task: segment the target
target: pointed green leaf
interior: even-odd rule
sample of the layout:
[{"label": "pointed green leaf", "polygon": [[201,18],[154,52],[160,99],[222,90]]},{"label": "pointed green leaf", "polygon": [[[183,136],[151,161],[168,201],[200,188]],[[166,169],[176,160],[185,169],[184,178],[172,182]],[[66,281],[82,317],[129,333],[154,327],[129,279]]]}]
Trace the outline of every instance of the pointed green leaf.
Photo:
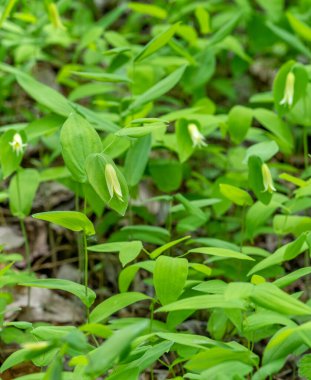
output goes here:
[{"label": "pointed green leaf", "polygon": [[228,130],[231,137],[234,143],[238,144],[242,142],[246,136],[248,131],[251,126],[253,115],[252,109],[242,106],[234,106],[230,111],[228,115]]},{"label": "pointed green leaf", "polygon": [[36,170],[32,169],[22,169],[24,170],[19,170],[11,180],[9,187],[9,191],[10,209],[12,214],[20,218],[24,218],[30,214],[33,201],[35,197],[40,182],[40,178],[39,174]]},{"label": "pointed green leaf", "polygon": [[[0,161],[4,179],[6,178],[16,171],[19,166],[21,162],[23,157],[23,153],[14,151],[10,144],[13,140],[13,136],[18,132],[14,130],[8,130],[1,136],[0,143]],[[26,136],[24,132],[20,131],[19,133],[23,142],[26,143]]]},{"label": "pointed green leaf", "polygon": [[184,73],[186,66],[181,66],[169,75],[167,76],[145,92],[137,97],[128,109],[128,112],[135,110],[148,103],[156,99],[165,94],[170,90],[177,85]]},{"label": "pointed green leaf", "polygon": [[227,308],[232,309],[236,308],[240,309],[244,309],[245,306],[243,301],[239,300],[230,300],[226,299],[223,295],[214,294],[208,295],[196,296],[179,300],[170,304],[163,306],[156,310],[156,312],[166,312],[184,310],[203,310],[213,308]]},{"label": "pointed green leaf", "polygon": [[92,223],[85,214],[79,212],[73,211],[52,211],[50,212],[46,212],[34,214],[32,215],[34,218],[50,222],[59,225],[72,231],[84,231],[88,235],[95,235],[95,231],[94,227]]},{"label": "pointed green leaf", "polygon": [[36,80],[30,76],[20,71],[16,71],[16,78],[20,86],[34,99],[40,104],[45,106],[57,114],[64,116],[68,116],[73,110],[69,101],[62,95],[58,92],[44,84]]},{"label": "pointed green leaf", "polygon": [[305,267],[299,269],[280,278],[274,281],[273,283],[280,288],[286,287],[299,279],[304,276],[308,276],[311,272],[311,267]]},{"label": "pointed green leaf", "polygon": [[151,298],[141,293],[135,292],[129,292],[127,293],[123,293],[114,295],[110,297],[106,300],[102,302],[93,309],[89,317],[90,323],[98,323],[103,321],[113,314],[122,309],[134,303],[144,300],[150,299]]},{"label": "pointed green leaf", "polygon": [[102,345],[90,352],[87,356],[89,363],[85,368],[85,373],[94,377],[101,375],[107,371],[114,363],[117,358],[123,353],[127,352],[134,339],[138,336],[147,328],[149,321],[144,320],[126,327],[118,331],[105,341]]},{"label": "pointed green leaf", "polygon": [[119,258],[123,266],[127,265],[127,264],[135,259],[140,253],[143,247],[142,243],[139,241],[133,241],[129,242],[118,242],[106,243],[88,247],[88,251],[99,252],[119,252]]},{"label": "pointed green leaf", "polygon": [[261,307],[281,313],[285,315],[311,315],[311,307],[296,299],[283,291],[276,286],[271,283],[263,283],[254,287],[251,296],[252,301]]},{"label": "pointed green leaf", "polygon": [[135,2],[130,2],[129,4],[128,2],[128,7],[132,10],[138,13],[155,17],[161,19],[165,19],[167,16],[167,11],[164,9],[156,5],[143,3]]},{"label": "pointed green leaf", "polygon": [[167,44],[179,28],[179,23],[177,23],[171,26],[163,32],[159,34],[150,41],[134,59],[137,63],[138,62],[146,58],[154,53]]},{"label": "pointed green leaf", "polygon": [[190,253],[200,253],[214,256],[230,258],[235,259],[245,260],[249,260],[253,261],[255,260],[251,257],[247,256],[246,254],[234,251],[229,249],[213,247],[202,247],[198,248],[195,248],[188,251]]},{"label": "pointed green leaf", "polygon": [[275,136],[276,141],[282,150],[286,153],[291,153],[293,146],[293,138],[292,133],[288,125],[276,114],[272,111],[263,108],[259,108],[254,110],[254,116],[257,120],[260,123],[273,135]]},{"label": "pointed green leaf", "polygon": [[156,294],[162,305],[165,305],[177,300],[183,291],[187,279],[188,271],[188,261],[183,258],[177,258],[165,256],[159,256],[156,261],[153,278]]},{"label": "pointed green leaf", "polygon": [[245,191],[235,186],[234,186],[227,184],[221,184],[219,185],[221,193],[228,199],[234,203],[241,206],[247,206],[252,205],[253,201],[250,195]]},{"label": "pointed green leaf", "polygon": [[150,254],[150,258],[152,259],[156,259],[159,256],[164,252],[174,246],[182,242],[183,241],[187,240],[192,237],[190,236],[185,236],[185,237],[172,241],[156,249]]},{"label": "pointed green leaf", "polygon": [[124,169],[124,174],[129,186],[136,186],[141,179],[143,175],[148,161],[149,155],[151,148],[151,136],[147,135],[139,139],[133,143],[127,152],[125,160]]},{"label": "pointed green leaf", "polygon": [[122,76],[114,74],[102,72],[85,72],[73,71],[72,74],[73,74],[80,77],[96,81],[105,82],[111,82],[116,83],[121,82],[127,82],[125,83],[131,82],[129,78]]},{"label": "pointed green leaf", "polygon": [[87,288],[87,293],[84,285],[79,284],[72,281],[61,279],[49,278],[51,279],[42,279],[24,282],[19,284],[19,285],[23,286],[43,288],[59,290],[66,291],[77,296],[88,308],[92,305],[96,297],[95,292],[91,289]]},{"label": "pointed green leaf", "polygon": [[249,177],[248,175],[249,185],[250,187],[255,194],[258,200],[262,202],[263,204],[267,205],[271,202],[272,195],[269,191],[264,191],[264,181],[262,172],[262,168],[263,162],[260,157],[256,156],[252,156],[248,159]]},{"label": "pointed green leaf", "polygon": [[77,114],[72,113],[63,125],[60,138],[62,149],[62,154],[66,165],[75,180],[82,183],[86,182],[87,178],[85,167],[87,158],[90,154],[102,152],[102,144],[98,134],[92,126],[83,118]]},{"label": "pointed green leaf", "polygon": [[[116,166],[112,160],[109,156],[103,153],[100,154],[96,153],[88,156],[86,160],[85,166],[88,179],[89,182],[96,192],[101,199],[111,208],[119,213],[119,214],[124,215],[128,206],[129,196],[128,187],[125,179],[122,173]],[[106,178],[106,169],[107,165],[111,165],[113,167],[116,177],[112,182],[114,183],[109,183],[109,178]],[[117,195],[115,190],[117,183],[120,188],[122,194],[122,198]],[[109,186],[112,186],[112,190],[109,190]],[[111,191],[113,192],[111,195]]]},{"label": "pointed green leaf", "polygon": [[188,130],[188,126],[190,123],[189,121],[184,119],[179,119],[181,120],[178,120],[175,127],[176,131],[177,145],[179,158],[181,162],[184,162],[191,156],[195,149],[190,134]]}]

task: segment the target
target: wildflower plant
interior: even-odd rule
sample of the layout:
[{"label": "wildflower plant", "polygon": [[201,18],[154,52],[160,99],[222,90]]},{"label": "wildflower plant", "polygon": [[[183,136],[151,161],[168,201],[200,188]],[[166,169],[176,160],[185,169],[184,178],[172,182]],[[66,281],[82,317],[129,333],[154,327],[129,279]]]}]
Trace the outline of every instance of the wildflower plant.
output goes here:
[{"label": "wildflower plant", "polygon": [[14,153],[15,151],[16,155],[18,155],[22,154],[24,152],[24,148],[28,145],[25,143],[24,144],[21,136],[19,133],[15,133],[13,137],[13,140],[9,143],[11,146]]},{"label": "wildflower plant", "polygon": [[[306,1],[272,3],[263,1],[207,2],[163,1],[119,3],[117,7],[90,1],[46,1],[40,2],[8,1],[0,5],[2,42],[0,72],[2,119],[0,131],[1,221],[4,227],[18,221],[25,241],[18,254],[0,246],[0,343],[3,354],[0,371],[6,379],[16,367],[31,362],[17,379],[112,380],[136,380],[140,378],[257,380],[291,377],[310,378],[310,273],[311,182],[308,154],[311,122],[310,39],[309,15]],[[45,288],[81,310],[76,320],[61,324],[52,320],[19,320],[33,314],[30,295],[27,313],[19,314],[13,302],[18,295],[17,289]],[[67,199],[40,201],[45,188],[54,188],[53,182],[66,191]],[[61,277],[63,263],[70,261],[81,277],[76,281]],[[43,241],[50,254],[41,255],[36,235]]]}]

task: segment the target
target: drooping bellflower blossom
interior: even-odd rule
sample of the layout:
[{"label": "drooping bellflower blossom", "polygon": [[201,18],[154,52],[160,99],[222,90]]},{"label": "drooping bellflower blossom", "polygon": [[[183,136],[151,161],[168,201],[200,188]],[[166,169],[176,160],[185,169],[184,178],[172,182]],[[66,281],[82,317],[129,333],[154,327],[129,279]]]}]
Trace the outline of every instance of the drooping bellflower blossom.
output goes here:
[{"label": "drooping bellflower blossom", "polygon": [[193,145],[193,147],[204,147],[208,145],[205,141],[205,138],[196,125],[192,123],[188,125],[188,131],[190,135]]},{"label": "drooping bellflower blossom", "polygon": [[269,169],[267,165],[268,164],[263,163],[261,168],[262,172],[264,188],[264,192],[269,191],[267,192],[271,193],[277,190],[275,188],[273,182],[273,181],[270,170]]},{"label": "drooping bellflower blossom", "polygon": [[287,105],[290,107],[293,105],[294,95],[295,75],[291,72],[290,72],[287,74],[285,86],[284,95],[281,101],[280,100],[280,105]]},{"label": "drooping bellflower blossom", "polygon": [[111,164],[108,163],[105,167],[105,177],[108,189],[111,198],[113,198],[115,194],[119,200],[123,202],[123,196],[120,183],[116,172],[114,168]]},{"label": "drooping bellflower blossom", "polygon": [[25,142],[24,144],[21,136],[19,133],[15,133],[13,137],[13,140],[10,142],[9,143],[11,146],[13,151],[18,155],[23,153],[24,149],[27,145]]}]

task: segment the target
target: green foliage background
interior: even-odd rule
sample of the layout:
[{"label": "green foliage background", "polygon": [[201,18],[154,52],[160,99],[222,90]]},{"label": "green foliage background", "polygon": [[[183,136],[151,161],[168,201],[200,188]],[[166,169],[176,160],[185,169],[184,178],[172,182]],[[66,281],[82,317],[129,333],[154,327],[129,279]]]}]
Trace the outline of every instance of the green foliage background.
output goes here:
[{"label": "green foliage background", "polygon": [[[284,1],[280,0],[190,1],[180,0],[140,2],[110,1],[29,1],[1,0],[0,93],[1,127],[0,147],[1,181],[0,202],[20,224],[24,239],[23,255],[8,251],[4,244],[0,256],[0,334],[2,347],[20,346],[9,357],[3,357],[1,371],[6,375],[19,363],[32,362],[34,374],[18,376],[18,380],[53,379],[91,380],[101,378],[113,380],[151,378],[217,380],[311,378],[309,349],[311,344],[310,304],[311,198],[309,143],[311,128],[311,0]],[[74,232],[81,283],[33,273],[32,240],[26,235],[31,216],[52,223]],[[66,326],[14,319],[9,316],[16,286],[45,288],[70,293],[82,301],[84,325]],[[57,182],[71,191],[75,206],[66,210],[37,207],[34,202],[41,187]],[[108,258],[118,256],[115,282],[110,284]],[[102,285],[97,278],[107,275]],[[130,317],[121,316],[124,308]]]}]

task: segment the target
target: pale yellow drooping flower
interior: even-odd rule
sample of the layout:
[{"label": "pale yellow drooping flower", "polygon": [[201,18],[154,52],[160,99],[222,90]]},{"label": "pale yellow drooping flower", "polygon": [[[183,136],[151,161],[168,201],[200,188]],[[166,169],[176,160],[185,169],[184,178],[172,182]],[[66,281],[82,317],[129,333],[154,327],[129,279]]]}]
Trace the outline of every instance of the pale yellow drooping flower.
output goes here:
[{"label": "pale yellow drooping flower", "polygon": [[34,351],[41,350],[48,347],[49,346],[49,342],[45,341],[39,341],[41,342],[36,342],[26,343],[22,344],[22,347],[26,349]]},{"label": "pale yellow drooping flower", "polygon": [[123,196],[120,183],[118,179],[117,174],[114,168],[111,164],[108,163],[105,168],[105,177],[107,185],[107,186],[111,199],[115,194],[119,200],[123,201]]},{"label": "pale yellow drooping flower", "polygon": [[290,72],[287,74],[285,86],[284,95],[281,101],[280,100],[280,105],[287,105],[290,107],[292,106],[294,98],[294,93],[295,75],[291,72]]},{"label": "pale yellow drooping flower", "polygon": [[54,28],[59,29],[65,30],[66,29],[62,23],[61,19],[59,15],[58,9],[55,3],[54,2],[50,2],[48,5],[49,16]]},{"label": "pale yellow drooping flower", "polygon": [[205,141],[205,137],[201,133],[196,125],[192,123],[188,125],[188,131],[190,135],[193,145],[193,147],[202,147],[207,146],[207,143]]},{"label": "pale yellow drooping flower", "polygon": [[270,170],[269,169],[267,165],[267,164],[263,163],[261,168],[262,172],[264,188],[263,192],[267,191],[270,193],[271,193],[276,190],[274,186],[273,181]]},{"label": "pale yellow drooping flower", "polygon": [[13,137],[13,140],[10,142],[8,143],[11,145],[12,149],[17,155],[22,154],[24,149],[27,145],[26,143],[23,143],[21,135],[19,133],[15,133]]}]

